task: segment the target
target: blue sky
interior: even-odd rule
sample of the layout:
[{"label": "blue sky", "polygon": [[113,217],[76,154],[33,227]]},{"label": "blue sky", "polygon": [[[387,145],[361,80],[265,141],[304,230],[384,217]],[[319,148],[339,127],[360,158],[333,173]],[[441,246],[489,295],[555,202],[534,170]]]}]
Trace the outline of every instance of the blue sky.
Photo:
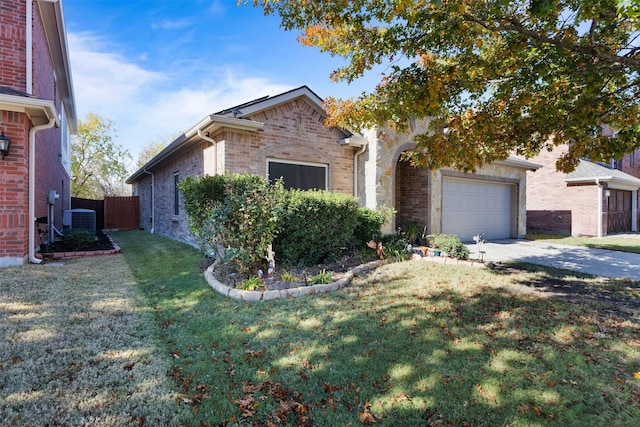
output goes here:
[{"label": "blue sky", "polygon": [[237,6],[236,0],[64,0],[63,4],[78,116],[81,120],[91,111],[113,121],[117,130],[117,141],[132,153],[134,162],[141,148],[155,141],[168,142],[209,114],[264,95],[272,95],[306,84],[321,97],[351,97],[373,89],[380,76],[374,73],[351,84],[330,82],[329,75],[334,69],[345,64],[343,59],[320,53],[316,48],[302,46],[296,40],[297,32],[287,32],[282,29],[278,17],[264,17],[262,9],[249,6]]}]

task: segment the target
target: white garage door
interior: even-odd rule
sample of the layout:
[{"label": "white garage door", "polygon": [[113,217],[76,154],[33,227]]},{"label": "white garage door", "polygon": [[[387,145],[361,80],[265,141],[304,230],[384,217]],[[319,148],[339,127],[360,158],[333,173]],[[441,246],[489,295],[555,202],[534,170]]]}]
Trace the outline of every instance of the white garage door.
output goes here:
[{"label": "white garage door", "polygon": [[443,186],[442,233],[459,235],[461,241],[472,242],[474,236],[480,233],[484,233],[486,239],[494,239],[509,238],[511,229],[511,185],[484,181],[444,178]]}]

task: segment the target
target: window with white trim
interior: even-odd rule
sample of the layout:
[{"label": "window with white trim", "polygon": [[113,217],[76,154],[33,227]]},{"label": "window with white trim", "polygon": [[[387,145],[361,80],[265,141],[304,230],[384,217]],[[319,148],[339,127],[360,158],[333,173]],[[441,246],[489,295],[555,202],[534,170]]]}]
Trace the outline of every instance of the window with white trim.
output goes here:
[{"label": "window with white trim", "polygon": [[267,172],[269,181],[272,183],[281,178],[283,179],[284,187],[288,189],[294,189],[309,190],[313,189],[326,190],[328,187],[328,165],[305,162],[297,162],[281,160],[267,160]]}]

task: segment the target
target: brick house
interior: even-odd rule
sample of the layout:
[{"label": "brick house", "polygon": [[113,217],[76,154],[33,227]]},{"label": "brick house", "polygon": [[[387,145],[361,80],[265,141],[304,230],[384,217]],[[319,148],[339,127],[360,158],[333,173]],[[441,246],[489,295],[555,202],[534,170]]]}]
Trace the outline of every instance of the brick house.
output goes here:
[{"label": "brick house", "polygon": [[638,190],[640,186],[640,157],[638,152],[627,154],[622,159],[605,164],[581,160],[576,169],[568,174],[556,171],[555,164],[557,158],[569,148],[565,145],[560,145],[550,152],[544,151],[531,160],[544,165],[543,169],[528,177],[527,192],[527,227],[529,231],[581,236],[593,236],[600,237],[615,233],[638,231]]},{"label": "brick house", "polygon": [[40,263],[35,254],[41,242],[35,218],[53,218],[53,225],[62,230],[62,210],[70,208],[70,157],[69,136],[76,131],[76,115],[61,1],[3,0],[0,9],[0,133],[10,140],[9,151],[0,162],[0,266],[20,265],[26,262]]},{"label": "brick house", "polygon": [[536,171],[541,165],[512,157],[505,160],[485,165],[472,173],[465,173],[448,168],[435,170],[415,168],[400,159],[404,151],[414,148],[413,135],[426,132],[429,119],[411,122],[409,132],[399,133],[391,129],[381,128],[367,130],[362,137],[366,140],[366,148],[358,162],[358,192],[361,204],[371,208],[386,206],[394,208],[397,213],[384,231],[389,232],[410,224],[417,224],[422,230],[425,226],[429,234],[445,233],[458,235],[463,242],[472,242],[475,235],[482,234],[488,239],[522,238],[526,233],[526,199],[527,171]]},{"label": "brick house", "polygon": [[[180,179],[187,176],[230,172],[251,173],[271,178],[283,177],[285,186],[297,188],[316,188],[355,195],[362,205],[373,208],[387,206],[396,209],[397,215],[384,231],[390,232],[403,224],[414,222],[434,233],[443,232],[459,234],[465,241],[481,231],[489,238],[522,237],[525,233],[525,190],[526,172],[539,166],[519,159],[511,159],[486,166],[472,175],[450,170],[417,170],[399,160],[401,153],[413,146],[410,134],[398,134],[382,129],[369,130],[362,136],[344,130],[324,127],[326,115],[320,98],[305,86],[274,96],[261,98],[208,116],[174,141],[154,158],[128,178],[127,183],[133,184],[133,194],[140,197],[141,228],[190,243],[194,243],[188,229],[177,185]],[[428,121],[411,123],[418,132]]]}]

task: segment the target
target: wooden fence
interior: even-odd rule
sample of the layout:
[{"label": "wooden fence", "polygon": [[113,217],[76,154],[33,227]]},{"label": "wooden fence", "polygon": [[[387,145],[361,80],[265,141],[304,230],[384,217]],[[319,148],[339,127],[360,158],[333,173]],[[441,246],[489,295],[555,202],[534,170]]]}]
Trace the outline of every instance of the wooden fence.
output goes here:
[{"label": "wooden fence", "polygon": [[96,228],[101,229],[116,230],[131,230],[139,228],[139,200],[138,196],[132,196],[128,197],[105,197],[104,200],[95,200],[72,198],[72,208],[80,208],[96,210]]},{"label": "wooden fence", "polygon": [[104,229],[105,220],[104,215],[104,200],[96,200],[80,198],[72,197],[71,200],[71,209],[85,209],[94,210],[96,213],[96,230]]}]

